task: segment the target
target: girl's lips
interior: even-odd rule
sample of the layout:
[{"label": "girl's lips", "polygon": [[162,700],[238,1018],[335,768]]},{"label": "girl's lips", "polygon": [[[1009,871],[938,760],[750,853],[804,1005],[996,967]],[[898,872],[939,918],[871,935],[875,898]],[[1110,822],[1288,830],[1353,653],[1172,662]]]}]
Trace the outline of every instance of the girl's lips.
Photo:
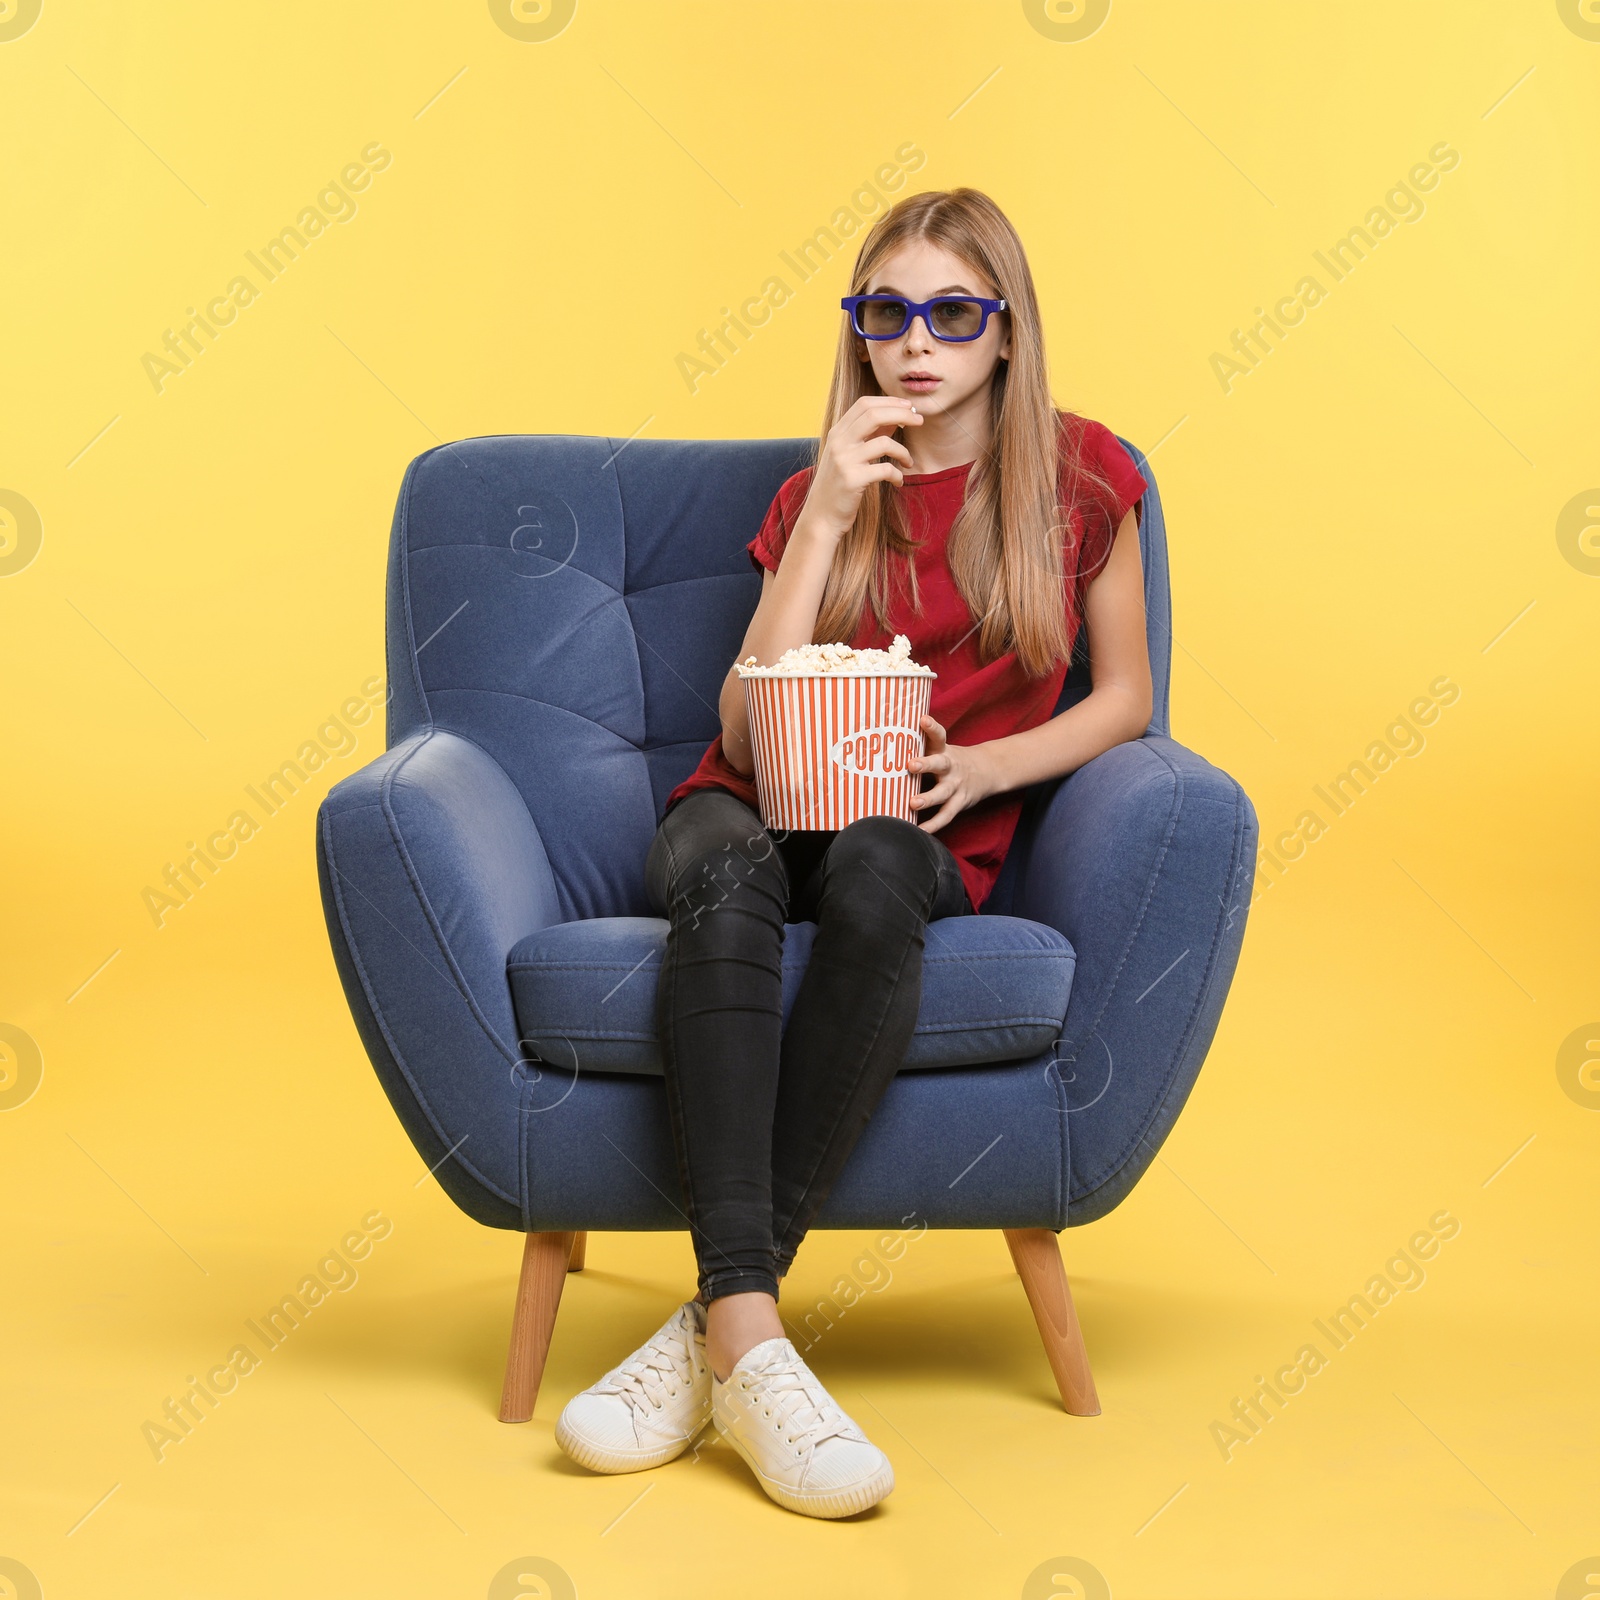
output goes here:
[{"label": "girl's lips", "polygon": [[902,385],[906,388],[924,392],[929,391],[937,387],[942,380],[936,377],[922,376],[906,376],[901,379]]}]

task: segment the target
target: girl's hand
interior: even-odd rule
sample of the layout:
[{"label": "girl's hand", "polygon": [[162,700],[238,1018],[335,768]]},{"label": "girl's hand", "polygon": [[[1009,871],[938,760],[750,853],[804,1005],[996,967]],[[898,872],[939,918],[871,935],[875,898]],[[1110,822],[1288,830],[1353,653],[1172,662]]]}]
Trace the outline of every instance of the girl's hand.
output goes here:
[{"label": "girl's hand", "polygon": [[802,514],[838,541],[854,523],[863,495],[870,484],[884,479],[900,487],[904,470],[910,470],[913,461],[906,446],[889,435],[901,427],[920,425],[924,418],[908,399],[877,395],[862,395],[826,434]]},{"label": "girl's hand", "polygon": [[909,765],[912,772],[928,772],[936,777],[934,786],[912,796],[911,807],[918,812],[932,806],[941,806],[936,814],[917,824],[930,833],[936,832],[962,811],[995,792],[993,767],[982,745],[960,746],[946,744],[944,728],[929,715],[922,715],[921,722],[926,752],[922,758],[912,758]]}]

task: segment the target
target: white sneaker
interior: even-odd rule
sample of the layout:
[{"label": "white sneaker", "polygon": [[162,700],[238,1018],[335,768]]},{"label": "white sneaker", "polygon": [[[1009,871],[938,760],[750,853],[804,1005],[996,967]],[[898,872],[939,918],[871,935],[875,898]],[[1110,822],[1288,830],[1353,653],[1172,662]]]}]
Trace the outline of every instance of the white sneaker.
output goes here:
[{"label": "white sneaker", "polygon": [[757,1344],[735,1364],[726,1383],[712,1376],[714,1426],[750,1464],[766,1494],[788,1509],[818,1517],[846,1517],[874,1505],[892,1491],[895,1477],[888,1457],[868,1440],[860,1426],[835,1402],[787,1337],[776,1337]]},{"label": "white sneaker", "polygon": [[645,1344],[589,1388],[571,1398],[556,1421],[555,1440],[571,1458],[594,1471],[617,1473],[643,1470],[666,1463],[682,1453],[706,1425],[711,1413],[711,1370],[706,1353],[703,1309],[689,1300]]}]

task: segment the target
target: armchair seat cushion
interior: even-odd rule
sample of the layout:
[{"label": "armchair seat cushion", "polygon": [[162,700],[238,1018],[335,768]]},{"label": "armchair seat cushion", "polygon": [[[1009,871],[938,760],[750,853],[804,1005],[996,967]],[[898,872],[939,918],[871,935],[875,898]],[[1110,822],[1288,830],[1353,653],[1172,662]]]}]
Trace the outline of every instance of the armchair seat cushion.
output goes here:
[{"label": "armchair seat cushion", "polygon": [[[513,1002],[524,1046],[536,1058],[559,1069],[649,1075],[663,1072],[654,1023],[657,984],[669,923],[658,917],[596,917],[551,925],[519,941],[507,959]],[[1038,1057],[1060,1036],[1070,996],[1076,956],[1064,935],[1037,921],[1002,915],[969,915],[935,920],[927,926],[919,1022],[901,1070],[968,1066]],[[783,1011],[786,1024],[810,957],[817,924],[804,922],[786,925],[783,954]]]}]

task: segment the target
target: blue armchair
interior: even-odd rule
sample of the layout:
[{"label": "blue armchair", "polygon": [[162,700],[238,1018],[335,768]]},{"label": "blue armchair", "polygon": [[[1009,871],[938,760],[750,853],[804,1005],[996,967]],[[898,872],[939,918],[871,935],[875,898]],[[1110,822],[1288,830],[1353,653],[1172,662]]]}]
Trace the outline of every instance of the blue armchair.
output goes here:
[{"label": "blue armchair", "polygon": [[[717,697],[761,587],[744,549],[782,479],[811,460],[815,440],[625,442],[580,436],[496,436],[446,445],[416,458],[405,474],[393,522],[387,573],[388,750],[330,790],[318,813],[317,860],[328,933],[355,1025],[392,1105],[426,1165],[469,1217],[526,1235],[500,1417],[531,1417],[566,1272],[581,1267],[587,1230],[686,1230],[652,1018],[665,926],[647,904],[642,869],[664,800],[718,732]],[[1145,734],[1030,792],[1004,871],[982,914],[930,925],[917,1037],[814,1224],[819,1229],[923,1226],[1003,1229],[1068,1412],[1095,1414],[1099,1405],[1055,1234],[1109,1213],[1143,1174],[1182,1108],[1211,1043],[1242,944],[1256,854],[1256,813],[1237,782],[1169,737],[1170,601],[1163,515],[1149,462],[1122,441],[1151,485],[1140,511],[1155,709]],[[807,922],[785,930],[786,998],[792,1002],[815,929]],[[1082,640],[1060,706],[1089,692]]]}]

